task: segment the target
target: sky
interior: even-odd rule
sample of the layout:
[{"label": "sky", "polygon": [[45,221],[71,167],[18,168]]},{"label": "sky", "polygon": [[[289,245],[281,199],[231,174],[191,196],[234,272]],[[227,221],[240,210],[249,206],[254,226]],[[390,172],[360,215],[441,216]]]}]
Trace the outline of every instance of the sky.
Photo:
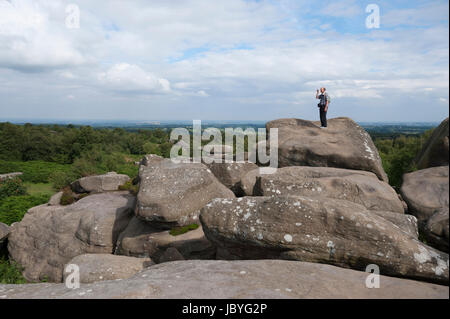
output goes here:
[{"label": "sky", "polygon": [[[323,85],[331,97],[328,118],[345,116],[361,122],[439,122],[449,115],[449,2],[408,0],[370,1],[344,0],[336,1],[274,0],[145,0],[126,1],[0,0],[0,120],[23,119],[168,121],[173,120],[221,120],[264,121],[280,118],[293,117],[311,120],[319,118],[315,90]],[[377,11],[365,12],[369,3],[379,7],[379,26],[366,24]]]}]

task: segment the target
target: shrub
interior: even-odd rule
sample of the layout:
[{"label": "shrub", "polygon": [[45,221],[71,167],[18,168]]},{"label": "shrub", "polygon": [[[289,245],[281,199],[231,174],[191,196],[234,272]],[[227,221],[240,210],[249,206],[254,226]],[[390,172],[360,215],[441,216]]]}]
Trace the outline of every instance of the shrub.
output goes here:
[{"label": "shrub", "polygon": [[71,170],[69,171],[56,171],[51,174],[49,178],[49,181],[53,184],[53,188],[57,191],[58,191],[64,188],[69,185],[74,181],[79,178],[76,173]]},{"label": "shrub", "polygon": [[198,228],[200,226],[197,224],[190,224],[190,225],[178,227],[172,228],[169,232],[169,234],[173,236],[177,236],[188,232],[194,230]]},{"label": "shrub", "polygon": [[24,182],[41,183],[48,183],[50,175],[58,171],[69,171],[71,166],[56,163],[40,161],[20,162],[11,162],[0,160],[0,174],[4,174],[12,172],[23,172],[21,178]]},{"label": "shrub", "polygon": [[75,195],[74,194],[69,187],[66,187],[63,191],[63,193],[60,200],[60,204],[64,206],[66,206],[72,204],[76,201]]},{"label": "shrub", "polygon": [[22,181],[20,178],[8,178],[0,181],[0,200],[10,196],[14,196],[25,195],[26,193],[26,188],[23,186]]},{"label": "shrub", "polygon": [[13,196],[0,200],[0,222],[10,225],[15,222],[21,221],[26,212],[31,208],[42,204],[47,203],[50,197],[49,195],[39,195],[35,196],[27,195],[25,196]]},{"label": "shrub", "polygon": [[128,181],[122,185],[120,185],[118,189],[121,190],[127,190],[134,195],[138,195],[137,194],[139,190],[139,185],[133,185],[133,184],[132,180],[130,180]]},{"label": "shrub", "polygon": [[27,283],[27,281],[22,275],[22,269],[18,264],[13,261],[9,260],[4,257],[0,257],[0,284],[23,284]]}]

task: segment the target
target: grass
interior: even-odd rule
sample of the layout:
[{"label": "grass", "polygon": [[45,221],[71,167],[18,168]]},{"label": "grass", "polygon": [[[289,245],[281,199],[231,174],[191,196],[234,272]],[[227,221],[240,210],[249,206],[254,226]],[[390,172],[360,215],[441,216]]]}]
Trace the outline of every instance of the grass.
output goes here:
[{"label": "grass", "polygon": [[200,226],[197,224],[190,224],[190,225],[178,227],[172,228],[169,232],[170,235],[175,236],[181,235],[193,230],[195,230]]},{"label": "grass", "polygon": [[53,188],[53,185],[49,183],[38,183],[24,182],[23,184],[26,188],[28,194],[33,196],[37,196],[42,195],[52,196],[55,192]]}]

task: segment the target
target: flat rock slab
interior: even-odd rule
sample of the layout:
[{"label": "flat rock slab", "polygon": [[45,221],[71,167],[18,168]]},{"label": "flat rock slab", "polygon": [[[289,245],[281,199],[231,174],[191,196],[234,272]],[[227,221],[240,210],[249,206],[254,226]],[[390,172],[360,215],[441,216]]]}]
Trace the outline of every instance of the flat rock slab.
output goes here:
[{"label": "flat rock slab", "polygon": [[[76,257],[69,261],[68,264],[79,266],[80,283],[92,283],[100,281],[122,279],[126,279],[131,277],[144,269],[149,267],[154,264],[149,258],[139,258],[106,254],[84,254]],[[64,282],[68,276],[71,272],[64,272]]]},{"label": "flat rock slab", "polygon": [[110,191],[117,191],[120,185],[124,184],[131,179],[129,176],[122,174],[118,174],[114,172],[110,172],[102,175],[89,176],[81,178],[71,184],[71,187],[74,192],[81,193],[88,193],[92,192],[96,193]]},{"label": "flat rock slab", "polygon": [[200,217],[206,237],[218,247],[218,259],[281,259],[325,263],[364,271],[369,264],[379,265],[382,273],[392,275],[448,284],[449,274],[448,268],[449,255],[424,244],[414,237],[380,215],[372,213],[363,206],[348,201],[326,198],[314,199],[305,197],[281,196],[277,197],[246,197],[234,199],[215,199],[203,209]]},{"label": "flat rock slab", "polygon": [[14,173],[0,174],[0,181],[3,180],[8,179],[12,179],[17,178],[23,175],[23,173],[21,172],[12,172]]},{"label": "flat rock slab", "polygon": [[266,129],[274,128],[278,128],[278,143],[279,167],[297,166],[333,167],[362,170],[375,173],[379,179],[387,182],[388,178],[382,166],[381,159],[377,150],[369,134],[361,127],[349,118],[340,117],[328,120],[328,128],[321,129],[319,123],[298,119],[282,119],[271,121],[266,124]]},{"label": "flat rock slab", "polygon": [[62,282],[64,265],[76,256],[87,253],[112,253],[118,236],[125,229],[133,215],[133,209],[135,205],[135,197],[126,192],[110,192],[91,195],[82,199],[71,205],[65,206],[50,206],[46,204],[32,208],[25,215],[22,221],[13,225],[8,240],[8,248],[11,258],[24,268],[23,274],[29,281],[39,281],[45,279],[55,282]]},{"label": "flat rock slab", "polygon": [[105,298],[192,299],[256,299],[260,298],[285,299],[316,299],[333,298],[356,299],[360,298],[373,299],[425,298],[434,299],[449,299],[449,287],[383,276],[380,277],[380,289],[370,289],[366,287],[367,273],[327,265],[293,261],[271,260],[254,261],[247,261],[176,261],[153,266],[126,280],[107,281],[90,284],[82,284],[80,288],[73,290],[66,288],[64,284],[0,285],[0,299],[38,299],[45,298],[58,299]]},{"label": "flat rock slab", "polygon": [[373,173],[356,170],[352,170],[326,167],[299,167],[296,166],[280,168],[273,174],[263,174],[257,175],[255,182],[254,195],[264,196],[297,195],[308,197],[326,197],[346,200],[360,204],[371,210],[379,210],[395,212],[403,214],[404,208],[395,190],[387,183],[379,180]]},{"label": "flat rock slab", "polygon": [[142,219],[151,222],[165,223],[174,226],[180,226],[187,225],[198,222],[198,216],[201,208],[208,203],[211,199],[220,197],[229,198],[235,198],[234,193],[219,182],[209,169],[204,164],[198,163],[174,163],[169,159],[147,158],[140,167],[139,172],[140,188],[137,196],[136,215]]}]

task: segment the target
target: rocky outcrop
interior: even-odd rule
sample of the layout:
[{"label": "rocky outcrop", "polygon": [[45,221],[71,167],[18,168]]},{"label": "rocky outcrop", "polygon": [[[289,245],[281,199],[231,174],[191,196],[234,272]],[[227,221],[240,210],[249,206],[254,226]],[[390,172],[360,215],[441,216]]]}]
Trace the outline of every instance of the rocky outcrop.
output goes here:
[{"label": "rocky outcrop", "polygon": [[416,164],[419,169],[423,169],[431,167],[443,166],[449,164],[449,118],[447,118],[434,130],[432,135],[417,156],[415,160]]},{"label": "rocky outcrop", "polygon": [[298,119],[280,119],[266,123],[266,129],[278,128],[278,145],[279,167],[295,166],[331,167],[353,169],[373,172],[380,180],[388,181],[388,178],[383,169],[380,157],[376,148],[371,138],[367,132],[352,120],[348,118],[336,118],[328,121],[328,128],[321,129],[319,123]]},{"label": "rocky outcrop", "polygon": [[38,281],[46,278],[51,281],[60,282],[63,277],[63,266],[76,256],[87,253],[113,253],[118,235],[125,229],[133,215],[133,209],[135,205],[135,198],[127,192],[109,192],[88,196],[69,206],[50,206],[46,204],[30,209],[21,222],[13,224],[8,242],[8,248],[11,258],[20,264],[24,269],[24,277],[32,281]]},{"label": "rocky outcrop", "polygon": [[120,185],[122,185],[130,180],[129,176],[122,174],[118,174],[114,172],[109,172],[109,173],[102,175],[89,176],[81,178],[72,183],[71,186],[72,190],[77,193],[89,193],[93,192],[96,193],[110,191],[117,191]]},{"label": "rocky outcrop", "polygon": [[406,174],[403,177],[403,183],[400,191],[401,191],[402,196],[407,203],[409,212],[418,218],[419,222],[424,222],[440,209],[445,207],[449,207],[449,166],[442,166],[421,170]]},{"label": "rocky outcrop", "polygon": [[19,177],[23,175],[23,173],[21,172],[13,172],[15,173],[1,174],[0,175],[0,181],[7,179],[11,179]]},{"label": "rocky outcrop", "polygon": [[437,211],[434,215],[429,218],[423,228],[422,232],[427,242],[430,245],[448,253],[449,251],[449,208],[445,207]]},{"label": "rocky outcrop", "polygon": [[182,261],[166,263],[153,266],[126,280],[107,281],[83,285],[78,289],[69,289],[63,284],[4,285],[0,285],[0,298],[22,299],[61,298],[86,298],[121,299],[125,298],[178,299],[253,299],[257,298],[276,299],[303,299],[348,298],[383,299],[414,298],[449,299],[449,287],[396,278],[380,276],[380,289],[368,289],[365,284],[369,273],[335,267],[328,265],[294,261],[272,260],[249,261]]},{"label": "rocky outcrop", "polygon": [[[367,209],[372,210],[387,211],[399,213],[404,213],[404,208],[394,189],[388,184],[378,179],[375,174],[363,171],[323,167],[285,167],[279,169],[273,174],[262,174],[256,175],[255,182],[252,195],[265,196],[296,195],[308,197],[323,197],[347,200],[359,204],[364,205]],[[244,188],[252,188],[250,185]],[[253,170],[251,173],[253,177]],[[251,179],[246,177],[247,180]]]},{"label": "rocky outcrop", "polygon": [[0,222],[0,249],[2,249],[4,244],[6,243],[6,239],[7,239],[10,232],[10,228],[9,226],[5,224]]},{"label": "rocky outcrop", "polygon": [[215,249],[209,240],[206,239],[201,226],[196,229],[180,235],[174,236],[170,234],[169,230],[160,230],[150,223],[142,221],[134,217],[127,227],[120,235],[117,242],[116,254],[137,257],[148,257],[157,262],[161,262],[161,256],[170,248],[176,248],[185,259],[206,259],[215,257]]},{"label": "rocky outcrop", "polygon": [[198,163],[174,163],[170,159],[162,160],[156,158],[146,160],[147,164],[140,165],[139,174],[140,186],[137,198],[136,213],[139,218],[151,222],[158,222],[173,226],[182,226],[197,222],[200,209],[212,199],[220,197],[227,198],[235,198],[233,192],[220,183],[212,173],[204,164]]},{"label": "rocky outcrop", "polygon": [[259,168],[256,164],[249,162],[239,162],[227,163],[215,163],[207,164],[207,166],[219,181],[224,185],[231,190],[238,196],[244,195],[241,185],[241,180],[249,171]]},{"label": "rocky outcrop", "polygon": [[206,237],[218,246],[218,258],[225,259],[284,259],[323,263],[363,270],[370,264],[377,264],[383,274],[405,277],[448,284],[448,255],[427,246],[386,219],[367,210],[364,206],[342,200],[326,198],[315,199],[304,197],[280,196],[278,197],[248,197],[233,199],[215,199],[203,209],[200,217]]},{"label": "rocky outcrop", "polygon": [[[146,268],[147,268],[154,264],[151,259],[145,258],[139,258],[106,254],[84,254],[76,257],[69,261],[68,264],[79,266],[80,283],[84,284],[97,282],[101,281],[123,279],[127,279]],[[72,272],[64,272],[64,282],[67,277]]]}]

